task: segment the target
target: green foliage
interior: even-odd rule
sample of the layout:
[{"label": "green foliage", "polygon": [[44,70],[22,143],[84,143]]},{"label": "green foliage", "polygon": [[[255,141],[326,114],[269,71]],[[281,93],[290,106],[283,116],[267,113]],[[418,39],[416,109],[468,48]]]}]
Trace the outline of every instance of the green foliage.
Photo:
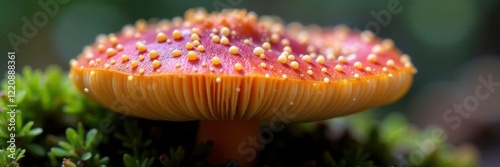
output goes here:
[{"label": "green foliage", "polygon": [[0,166],[3,167],[18,167],[19,165],[19,160],[24,157],[26,150],[22,149],[17,149],[13,154],[8,150],[0,149]]},{"label": "green foliage", "polygon": [[[17,109],[24,113],[23,116],[24,119],[33,121],[40,126],[47,125],[46,121],[58,121],[56,122],[51,122],[51,125],[75,126],[77,122],[81,121],[98,127],[98,123],[93,119],[97,116],[102,116],[105,112],[99,112],[103,109],[96,104],[88,100],[77,91],[74,87],[71,80],[67,76],[58,66],[50,66],[44,71],[31,69],[29,66],[24,68],[21,73],[16,74],[16,99],[15,103],[18,104]],[[3,97],[0,101],[0,106],[5,106],[9,103],[7,98]],[[8,83],[7,85],[6,79],[1,85],[3,90],[7,90]],[[62,113],[66,114],[66,119],[56,119]]]},{"label": "green foliage", "polygon": [[[122,142],[122,146],[132,151],[132,155],[126,154],[123,157],[124,164],[128,167],[150,167],[153,163],[155,159],[152,155],[155,153],[147,148],[151,146],[152,140],[150,139],[143,139],[144,135],[143,136],[143,131],[139,128],[137,120],[131,119],[127,119],[129,120],[125,120],[124,128],[123,132],[117,132],[114,136]],[[127,150],[123,152],[128,152]]]},{"label": "green foliage", "polygon": [[125,154],[123,158],[124,163],[126,167],[148,167],[152,166],[154,162],[154,158],[153,157],[140,159],[136,158],[134,158],[128,154]]},{"label": "green foliage", "polygon": [[159,159],[160,159],[161,164],[165,167],[180,167],[182,162],[183,162],[185,154],[185,150],[181,147],[180,146],[176,149],[170,148],[170,158],[168,155],[164,154],[161,155]]},{"label": "green foliage", "polygon": [[82,124],[80,123],[78,126],[77,130],[71,128],[67,128],[66,133],[66,137],[67,141],[61,141],[58,143],[59,147],[52,147],[49,153],[50,154],[56,157],[70,157],[75,159],[78,161],[84,161],[86,166],[104,166],[108,163],[109,159],[108,157],[101,158],[96,148],[100,142],[99,141],[101,138],[96,129],[91,129],[86,134]]},{"label": "green foliage", "polygon": [[[400,166],[404,164],[417,167],[432,166],[477,166],[477,161],[474,149],[467,146],[463,148],[455,148],[449,144],[445,143],[447,137],[445,133],[441,128],[430,126],[422,130],[410,124],[402,114],[398,113],[394,113],[390,114],[380,121],[376,121],[372,112],[358,114],[342,118],[331,120],[327,123],[329,127],[342,125],[347,127],[350,133],[352,133],[356,141],[363,143],[366,151],[372,156],[370,159],[375,159],[381,162],[390,162],[384,165],[389,165]],[[411,158],[421,155],[424,157],[418,158]]]},{"label": "green foliage", "polygon": [[[14,140],[16,147],[27,148],[29,152],[35,155],[40,156],[45,156],[45,149],[38,144],[32,142],[34,138],[40,135],[44,131],[40,128],[33,128],[34,122],[32,121],[25,123],[24,122],[22,114],[19,110],[13,110],[9,108],[8,110],[5,110],[0,113],[1,117],[0,118],[0,134],[0,141],[7,141]],[[7,148],[10,143],[6,142],[0,142],[0,148]],[[10,136],[14,134],[14,137]]]}]

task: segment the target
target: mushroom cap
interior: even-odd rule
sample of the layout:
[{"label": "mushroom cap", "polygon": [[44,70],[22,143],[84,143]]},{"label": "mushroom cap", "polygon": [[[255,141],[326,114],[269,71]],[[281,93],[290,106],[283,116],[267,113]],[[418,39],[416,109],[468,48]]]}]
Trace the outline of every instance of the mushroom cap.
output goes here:
[{"label": "mushroom cap", "polygon": [[398,50],[391,39],[382,40],[369,31],[358,32],[342,26],[333,28],[305,27],[297,23],[285,25],[274,17],[258,17],[255,13],[239,10],[225,10],[219,13],[208,13],[202,9],[189,9],[183,18],[178,17],[171,20],[150,21],[138,20],[134,26],[128,24],[118,34],[99,35],[93,45],[87,46],[77,59],[72,60],[70,76],[78,89],[89,98],[117,112],[157,120],[183,121],[192,120],[225,120],[242,119],[275,120],[284,116],[289,121],[316,121],[349,114],[393,102],[403,96],[409,89],[416,71],[409,57]]}]

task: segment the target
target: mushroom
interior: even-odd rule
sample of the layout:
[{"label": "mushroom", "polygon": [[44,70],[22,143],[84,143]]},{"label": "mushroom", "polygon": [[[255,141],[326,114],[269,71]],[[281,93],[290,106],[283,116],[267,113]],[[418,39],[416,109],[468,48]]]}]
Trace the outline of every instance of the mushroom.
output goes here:
[{"label": "mushroom", "polygon": [[183,18],[177,17],[170,21],[164,20],[149,23],[143,20],[136,21],[135,26],[127,25],[120,33],[98,36],[94,45],[86,47],[79,57],[71,61],[71,69],[70,76],[78,89],[89,98],[117,112],[154,120],[182,121],[201,120],[199,130],[198,141],[212,140],[214,144],[213,155],[208,159],[213,163],[221,164],[230,159],[236,160],[242,165],[254,160],[238,151],[238,146],[250,136],[256,136],[259,132],[259,120],[277,121],[276,114],[294,115],[288,121],[298,122],[317,121],[350,114],[396,101],[408,91],[416,71],[409,58],[395,47],[391,39],[379,39],[370,31],[357,32],[343,26],[332,28],[305,27],[295,22],[287,26],[271,17],[263,17],[259,19],[255,13],[242,10],[225,10],[219,13],[208,13],[202,9],[189,9]]}]

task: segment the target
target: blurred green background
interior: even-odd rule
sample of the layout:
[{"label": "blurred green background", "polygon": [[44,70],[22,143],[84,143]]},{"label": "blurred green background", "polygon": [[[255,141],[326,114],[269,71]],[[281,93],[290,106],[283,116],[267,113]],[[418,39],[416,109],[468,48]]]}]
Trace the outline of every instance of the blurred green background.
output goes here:
[{"label": "blurred green background", "polygon": [[[418,71],[412,88],[407,96],[397,103],[377,109],[380,116],[390,112],[404,112],[417,126],[437,125],[445,130],[450,141],[457,144],[474,143],[481,151],[481,166],[495,166],[500,162],[497,158],[500,153],[500,131],[496,127],[500,126],[500,87],[496,87],[487,99],[479,101],[468,117],[460,117],[460,124],[457,129],[452,128],[457,122],[446,119],[459,114],[446,115],[447,110],[453,110],[455,104],[462,105],[467,97],[474,96],[475,89],[480,83],[477,78],[481,76],[487,78],[491,75],[493,81],[500,82],[500,1],[492,0],[384,0],[380,1],[366,0],[351,1],[341,0],[316,0],[310,1],[288,0],[267,1],[261,0],[246,1],[240,0],[213,0],[197,1],[191,0],[179,1],[167,0],[133,1],[65,0],[67,4],[58,4],[57,12],[45,19],[39,19],[39,24],[32,36],[16,46],[8,39],[14,34],[23,36],[24,18],[32,22],[34,16],[44,11],[42,3],[58,2],[54,0],[26,1],[2,0],[0,4],[0,53],[0,75],[4,78],[7,67],[7,52],[18,48],[16,61],[18,70],[25,66],[43,69],[52,63],[68,69],[70,59],[76,57],[82,50],[84,46],[92,43],[97,35],[120,31],[125,24],[132,24],[139,18],[170,18],[183,15],[185,10],[194,7],[203,7],[209,11],[219,10],[225,8],[244,8],[250,11],[254,11],[259,15],[278,15],[287,23],[295,21],[307,24],[318,24],[322,26],[332,26],[343,24],[362,30],[366,29],[367,25],[381,37],[393,39],[398,47],[404,52],[410,55]],[[395,4],[401,11],[384,16]],[[372,25],[379,25],[378,30]],[[52,5],[50,10],[56,11]]]}]

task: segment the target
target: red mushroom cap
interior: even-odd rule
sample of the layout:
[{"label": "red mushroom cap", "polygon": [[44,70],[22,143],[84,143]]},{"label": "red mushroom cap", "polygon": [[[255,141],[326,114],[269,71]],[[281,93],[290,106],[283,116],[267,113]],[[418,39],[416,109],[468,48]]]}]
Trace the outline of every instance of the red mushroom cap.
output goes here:
[{"label": "red mushroom cap", "polygon": [[390,39],[381,40],[369,31],[357,32],[342,26],[334,28],[305,28],[295,22],[287,27],[275,19],[268,17],[258,18],[256,14],[242,10],[227,10],[220,13],[208,13],[202,9],[191,9],[186,12],[184,19],[178,18],[151,23],[140,20],[133,26],[125,26],[120,33],[98,36],[95,44],[87,47],[77,59],[71,61],[71,71],[70,75],[78,89],[83,91],[86,96],[116,111],[151,119],[177,121],[206,119],[211,120],[254,119],[270,120],[275,112],[280,111],[296,115],[292,121],[314,121],[349,114],[395,101],[407,92],[411,84],[415,70],[408,56],[401,53]]}]

